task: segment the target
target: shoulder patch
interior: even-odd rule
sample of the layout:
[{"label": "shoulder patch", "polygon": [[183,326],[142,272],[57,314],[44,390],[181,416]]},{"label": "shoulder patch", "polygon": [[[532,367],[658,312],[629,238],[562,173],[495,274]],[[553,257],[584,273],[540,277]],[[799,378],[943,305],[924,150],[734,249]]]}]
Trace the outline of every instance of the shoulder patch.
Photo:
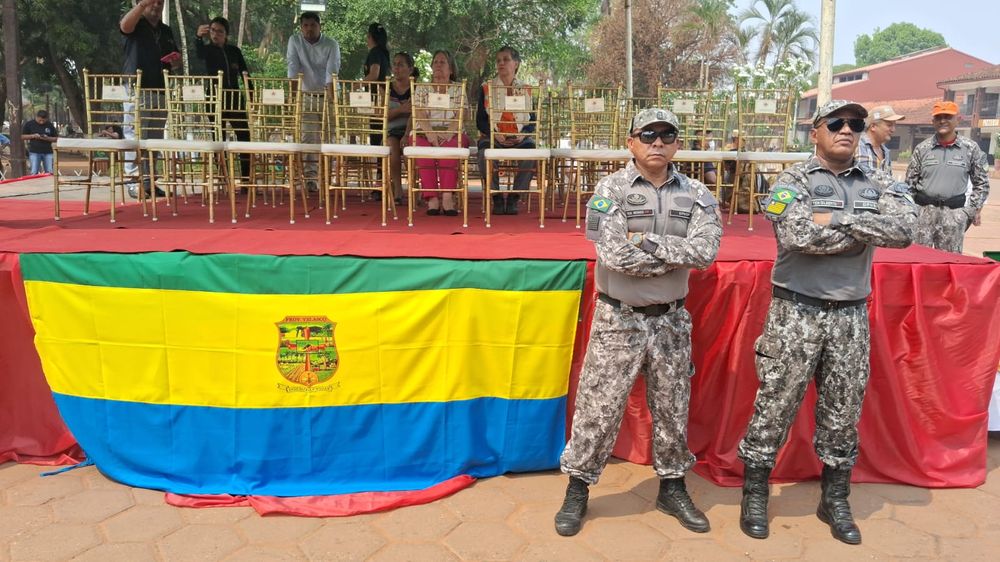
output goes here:
[{"label": "shoulder patch", "polygon": [[764,209],[765,214],[773,219],[781,216],[786,211],[789,204],[800,197],[799,193],[793,189],[789,187],[779,185],[775,187],[767,204]]},{"label": "shoulder patch", "polygon": [[698,205],[704,208],[708,208],[718,206],[718,202],[712,194],[706,189],[702,189],[704,190],[699,190],[698,195],[696,201]]},{"label": "shoulder patch", "polygon": [[587,207],[596,211],[603,213],[609,213],[615,206],[613,201],[600,195],[594,195],[587,204]]}]

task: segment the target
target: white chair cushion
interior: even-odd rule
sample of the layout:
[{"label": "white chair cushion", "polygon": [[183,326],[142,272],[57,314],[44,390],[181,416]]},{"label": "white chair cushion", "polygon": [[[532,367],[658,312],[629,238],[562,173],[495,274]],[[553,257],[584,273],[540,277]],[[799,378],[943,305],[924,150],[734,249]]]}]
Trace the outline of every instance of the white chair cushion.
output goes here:
[{"label": "white chair cushion", "polygon": [[514,148],[508,149],[495,149],[491,148],[484,150],[484,158],[490,160],[532,160],[547,159],[551,157],[551,149],[518,149]]},{"label": "white chair cushion", "polygon": [[553,149],[552,152],[553,157],[579,160],[598,161],[626,161],[632,158],[630,151],[623,149]]},{"label": "white chair cushion", "polygon": [[719,151],[685,150],[678,150],[674,157],[675,160],[684,161],[710,161],[733,160],[737,160],[738,156],[738,151]]},{"label": "white chair cushion", "polygon": [[403,148],[403,155],[407,157],[428,158],[468,159],[470,155],[469,148],[445,147],[417,146],[408,146]]},{"label": "white chair cushion", "polygon": [[356,156],[381,157],[389,156],[390,150],[389,146],[371,145],[337,144],[329,144],[323,143],[320,152],[325,155]]},{"label": "white chair cushion", "polygon": [[98,139],[76,138],[58,138],[55,148],[62,149],[104,150],[136,150],[140,144],[136,140],[122,139]]},{"label": "white chair cushion", "polygon": [[811,155],[811,153],[799,152],[738,152],[738,160],[744,162],[786,163],[793,163],[807,160]]},{"label": "white chair cushion", "polygon": [[148,139],[139,141],[139,147],[144,150],[173,151],[198,152],[223,152],[226,148],[226,143],[222,142],[188,140],[170,139]]},{"label": "white chair cushion", "polygon": [[304,145],[297,143],[274,142],[236,141],[226,142],[226,150],[230,152],[264,153],[273,154],[294,154],[300,152],[300,147],[309,145]]}]

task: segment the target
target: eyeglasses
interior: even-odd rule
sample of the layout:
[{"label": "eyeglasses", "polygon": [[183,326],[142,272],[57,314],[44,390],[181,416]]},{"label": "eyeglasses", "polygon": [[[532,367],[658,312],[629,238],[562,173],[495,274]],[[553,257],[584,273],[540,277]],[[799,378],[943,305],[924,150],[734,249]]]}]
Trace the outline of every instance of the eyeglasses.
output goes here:
[{"label": "eyeglasses", "polygon": [[861,133],[865,128],[865,120],[861,118],[834,118],[826,121],[825,125],[828,130],[835,133],[840,131],[845,123],[849,126],[851,131],[855,133]]},{"label": "eyeglasses", "polygon": [[648,130],[644,130],[631,136],[638,138],[643,144],[653,144],[658,137],[666,145],[672,144],[678,139],[678,131],[671,129],[662,131]]}]

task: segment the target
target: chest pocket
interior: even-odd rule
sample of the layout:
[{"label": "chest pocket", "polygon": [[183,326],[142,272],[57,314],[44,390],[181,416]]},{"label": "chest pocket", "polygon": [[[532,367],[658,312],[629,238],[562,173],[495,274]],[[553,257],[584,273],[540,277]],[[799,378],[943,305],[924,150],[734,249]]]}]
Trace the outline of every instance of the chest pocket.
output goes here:
[{"label": "chest pocket", "polygon": [[811,205],[813,210],[819,212],[831,212],[845,209],[845,202],[842,196],[834,186],[828,183],[820,183],[810,187]]},{"label": "chest pocket", "polygon": [[686,237],[692,214],[695,200],[687,194],[677,194],[668,198],[666,217],[665,234],[683,237]]}]

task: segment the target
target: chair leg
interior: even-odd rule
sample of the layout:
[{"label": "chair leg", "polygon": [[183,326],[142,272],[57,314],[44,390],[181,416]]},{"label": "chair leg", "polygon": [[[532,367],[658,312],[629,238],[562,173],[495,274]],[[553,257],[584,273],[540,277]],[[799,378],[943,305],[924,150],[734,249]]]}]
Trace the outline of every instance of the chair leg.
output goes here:
[{"label": "chair leg", "polygon": [[[54,220],[57,221],[61,220],[60,213],[59,186],[58,159],[59,150],[54,150],[53,180],[54,206]],[[1,168],[0,172],[2,172]]]},{"label": "chair leg", "polygon": [[462,188],[461,197],[462,195],[463,215],[463,228],[468,228],[468,193],[469,195],[468,186],[468,159],[464,159],[462,162],[462,170],[460,179]]},{"label": "chair leg", "polygon": [[546,160],[540,160],[539,163],[540,171],[537,175],[538,186],[539,190],[539,219],[540,221],[539,228],[544,228],[546,208],[545,203],[545,198],[547,185],[545,173],[546,173]]},{"label": "chair leg", "polygon": [[485,217],[486,227],[491,229],[491,220],[492,204],[491,200],[492,192],[492,178],[493,160],[486,160],[486,173],[484,176],[484,180],[485,186],[484,191]]},{"label": "chair leg", "polygon": [[319,183],[318,181],[319,187],[323,191],[322,198],[324,202],[325,224],[330,225],[331,221],[329,178],[329,161],[330,157],[325,155],[321,154],[319,164],[321,177]]},{"label": "chair leg", "polygon": [[407,158],[407,200],[408,226],[413,228],[414,199],[416,195],[414,171],[414,158]]}]

